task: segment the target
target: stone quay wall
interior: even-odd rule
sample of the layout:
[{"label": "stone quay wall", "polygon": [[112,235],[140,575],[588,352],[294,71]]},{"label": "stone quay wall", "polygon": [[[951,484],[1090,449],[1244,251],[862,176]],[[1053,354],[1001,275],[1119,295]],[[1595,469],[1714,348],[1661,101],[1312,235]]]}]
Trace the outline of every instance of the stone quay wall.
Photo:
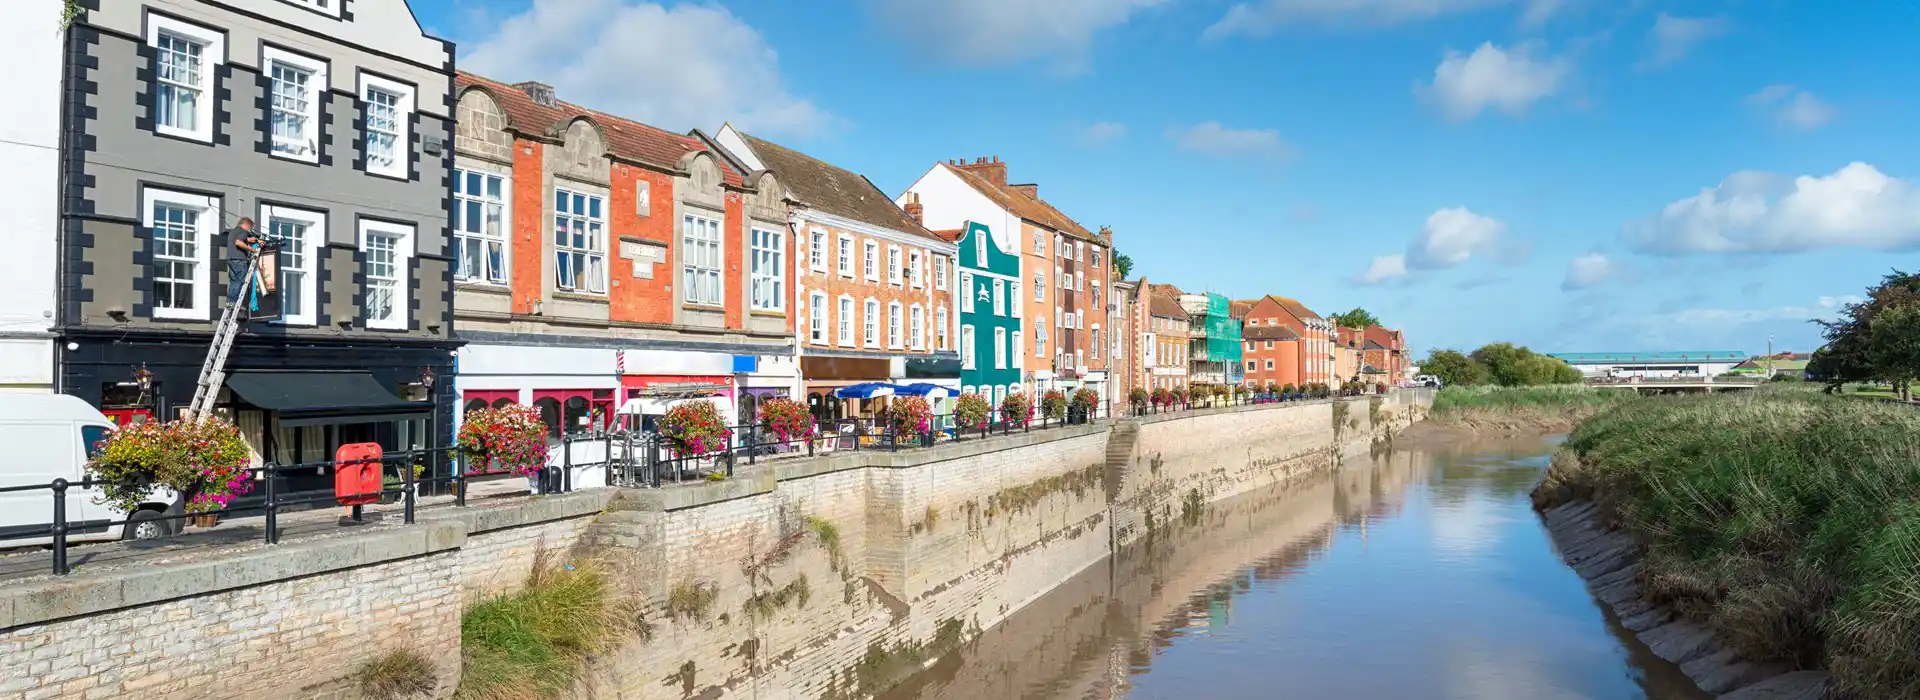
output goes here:
[{"label": "stone quay wall", "polygon": [[357,667],[398,646],[424,653],[436,666],[436,697],[451,696],[460,673],[459,616],[475,602],[518,589],[540,558],[592,556],[606,563],[617,593],[642,602],[645,631],[589,667],[579,697],[653,699],[753,697],[828,700],[868,697],[898,682],[1110,557],[1117,549],[1218,500],[1326,470],[1423,416],[1432,392],[1406,391],[1380,398],[1212,409],[970,440],[900,453],[860,451],[739,467],[731,480],[660,489],[604,489],[427,512],[415,527],[371,527],[272,547],[251,545],[197,559],[0,584],[0,700],[51,698],[348,698]]}]

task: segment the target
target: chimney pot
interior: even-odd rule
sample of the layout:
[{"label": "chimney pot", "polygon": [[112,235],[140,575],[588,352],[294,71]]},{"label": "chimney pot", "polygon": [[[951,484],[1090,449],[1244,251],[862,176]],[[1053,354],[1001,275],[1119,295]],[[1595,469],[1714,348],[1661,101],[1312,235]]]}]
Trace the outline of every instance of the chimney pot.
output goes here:
[{"label": "chimney pot", "polygon": [[556,106],[557,100],[554,88],[550,85],[535,81],[529,81],[515,84],[514,87],[523,91],[539,105],[549,107]]}]

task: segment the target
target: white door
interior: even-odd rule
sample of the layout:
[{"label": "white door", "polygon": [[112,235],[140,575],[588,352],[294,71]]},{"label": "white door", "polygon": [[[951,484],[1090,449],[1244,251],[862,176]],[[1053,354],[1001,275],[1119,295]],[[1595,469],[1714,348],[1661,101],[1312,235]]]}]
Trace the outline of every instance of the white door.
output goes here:
[{"label": "white door", "polygon": [[[56,479],[65,479],[76,484],[81,478],[82,457],[80,428],[70,422],[0,421],[0,444],[7,445],[12,455],[0,468],[0,487],[47,486]],[[53,522],[53,493],[50,488],[0,493],[0,547],[44,544],[53,540],[47,530]],[[68,520],[76,528],[89,517],[86,513],[88,497],[77,486],[68,490],[65,499]],[[99,519],[105,519],[103,507],[94,507]]]}]

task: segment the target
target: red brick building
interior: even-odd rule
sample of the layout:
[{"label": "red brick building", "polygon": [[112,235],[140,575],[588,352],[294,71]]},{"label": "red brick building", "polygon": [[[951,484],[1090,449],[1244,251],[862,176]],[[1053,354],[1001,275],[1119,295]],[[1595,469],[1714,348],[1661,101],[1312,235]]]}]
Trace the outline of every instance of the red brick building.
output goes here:
[{"label": "red brick building", "polygon": [[1390,386],[1397,386],[1405,380],[1406,360],[1404,352],[1404,337],[1400,331],[1372,325],[1362,331],[1362,372],[1364,381],[1385,383]]},{"label": "red brick building", "polygon": [[[1293,367],[1292,382],[1279,381],[1296,385],[1314,383],[1335,385],[1333,337],[1335,333],[1335,324],[1293,299],[1274,295],[1268,295],[1247,302],[1250,306],[1243,331],[1243,338],[1253,338],[1257,328],[1285,327],[1298,336],[1290,363]],[[1278,350],[1284,339],[1264,337],[1269,333],[1261,331],[1264,353],[1264,341],[1272,339]],[[1273,357],[1276,361],[1276,372],[1281,366],[1281,357]]]}]

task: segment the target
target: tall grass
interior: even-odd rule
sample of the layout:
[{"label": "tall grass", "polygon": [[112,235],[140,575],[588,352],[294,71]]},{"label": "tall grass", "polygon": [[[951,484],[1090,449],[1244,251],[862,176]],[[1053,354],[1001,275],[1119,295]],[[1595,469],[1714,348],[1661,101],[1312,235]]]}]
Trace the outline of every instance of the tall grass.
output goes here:
[{"label": "tall grass", "polygon": [[1550,385],[1522,387],[1478,386],[1468,387],[1445,387],[1438,392],[1430,412],[1430,418],[1442,423],[1482,430],[1508,431],[1515,430],[1565,431],[1601,408],[1634,399],[1636,395],[1629,391],[1593,389],[1577,385]]},{"label": "tall grass", "polygon": [[549,563],[543,549],[524,590],[480,603],[467,611],[462,620],[463,673],[457,697],[463,700],[525,700],[566,697],[572,690],[588,657],[610,651],[624,636],[640,627],[637,607],[616,598],[600,565],[590,561],[569,565]]},{"label": "tall grass", "polygon": [[1536,499],[1544,505],[1589,494],[1609,515],[1648,545],[1646,577],[1648,596],[1714,628],[1748,658],[1830,669],[1844,698],[1920,699],[1920,502],[1920,410],[1905,406],[1871,403],[1788,389],[1765,388],[1744,392],[1643,401],[1594,415],[1574,432]]}]

